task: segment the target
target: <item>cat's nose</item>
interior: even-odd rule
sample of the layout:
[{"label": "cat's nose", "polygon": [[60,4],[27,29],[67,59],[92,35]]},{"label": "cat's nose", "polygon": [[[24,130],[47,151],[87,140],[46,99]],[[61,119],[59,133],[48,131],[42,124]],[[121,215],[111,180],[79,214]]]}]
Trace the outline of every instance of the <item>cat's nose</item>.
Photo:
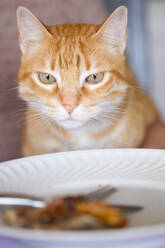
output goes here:
[{"label": "cat's nose", "polygon": [[71,103],[66,103],[68,104],[63,104],[63,105],[69,114],[71,114],[76,107],[78,105],[74,103],[75,104]]}]

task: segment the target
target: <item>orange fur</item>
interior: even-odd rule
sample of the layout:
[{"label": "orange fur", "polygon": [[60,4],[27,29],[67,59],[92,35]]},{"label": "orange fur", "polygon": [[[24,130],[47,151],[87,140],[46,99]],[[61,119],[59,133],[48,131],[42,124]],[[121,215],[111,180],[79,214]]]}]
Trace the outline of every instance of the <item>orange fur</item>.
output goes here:
[{"label": "orange fur", "polygon": [[[136,84],[136,79],[127,65],[124,53],[126,38],[126,34],[123,29],[126,28],[126,9],[120,6],[101,26],[82,24],[49,26],[49,27],[44,26],[27,10],[23,8],[19,8],[18,13],[18,25],[20,33],[20,44],[22,52],[22,60],[18,76],[20,96],[28,103],[28,107],[23,130],[23,145],[22,149],[25,156],[59,151],[63,151],[79,149],[105,148],[112,147],[139,147],[144,138],[146,128],[158,120],[158,116],[155,106],[149,98]],[[38,84],[33,76],[40,72],[51,73],[56,77],[58,82],[53,86],[42,87],[42,83]],[[103,72],[107,78],[103,84],[97,84],[97,87],[85,83],[85,77],[96,72]],[[27,26],[26,28],[28,17],[30,25],[35,27],[34,31],[28,39]],[[115,22],[119,22],[123,28],[117,32],[113,26]],[[68,115],[67,109],[72,109],[72,113]],[[36,28],[37,32],[35,37]]]}]

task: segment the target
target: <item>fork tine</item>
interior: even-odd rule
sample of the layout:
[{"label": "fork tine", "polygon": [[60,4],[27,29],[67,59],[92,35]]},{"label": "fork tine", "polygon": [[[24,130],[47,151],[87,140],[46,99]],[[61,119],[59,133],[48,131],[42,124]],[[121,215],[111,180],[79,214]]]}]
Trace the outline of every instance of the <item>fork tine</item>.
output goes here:
[{"label": "fork tine", "polygon": [[104,190],[108,190],[112,187],[110,185],[106,185],[106,186],[99,188],[98,188],[95,190],[87,194],[88,197],[89,195],[89,197],[94,195],[97,194],[101,194],[99,193],[106,191]]},{"label": "fork tine", "polygon": [[91,192],[86,195],[86,196],[88,199],[89,200],[99,200],[103,199],[107,197],[111,194],[115,193],[118,190],[110,185],[107,185],[101,188]]}]

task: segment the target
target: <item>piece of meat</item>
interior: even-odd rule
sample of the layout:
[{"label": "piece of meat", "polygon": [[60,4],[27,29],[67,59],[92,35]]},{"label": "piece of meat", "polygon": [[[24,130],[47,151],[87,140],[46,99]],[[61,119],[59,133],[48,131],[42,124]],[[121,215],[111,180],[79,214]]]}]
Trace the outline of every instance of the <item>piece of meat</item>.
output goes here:
[{"label": "piece of meat", "polygon": [[41,209],[23,208],[19,208],[9,209],[5,211],[4,215],[4,219],[7,224],[11,226],[24,227],[28,228],[41,229],[67,230],[97,229],[106,228],[118,228],[126,226],[127,222],[125,217],[123,213],[118,209],[110,206],[103,202],[99,201],[89,201],[83,197],[66,197],[62,198],[54,199],[48,203],[46,207]]},{"label": "piece of meat", "polygon": [[119,227],[124,227],[126,224],[126,220],[124,215],[119,209],[112,207],[111,207],[104,203],[99,201],[95,202],[81,202],[76,204],[76,211],[83,214],[88,214],[94,217],[95,217],[110,227],[114,228]]}]

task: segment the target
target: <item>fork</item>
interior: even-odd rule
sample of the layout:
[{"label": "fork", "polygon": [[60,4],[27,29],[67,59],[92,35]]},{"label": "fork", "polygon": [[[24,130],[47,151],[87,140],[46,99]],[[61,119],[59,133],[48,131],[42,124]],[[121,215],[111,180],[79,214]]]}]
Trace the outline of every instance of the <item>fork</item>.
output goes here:
[{"label": "fork", "polygon": [[[29,195],[21,194],[6,193],[2,193],[1,195],[0,193],[0,206],[9,206],[11,207],[16,206],[20,206],[38,208],[42,208],[46,206],[47,202],[42,198],[37,197]],[[117,191],[117,189],[109,185],[107,185],[103,187],[83,195],[89,200],[102,200],[106,198]],[[129,213],[140,211],[144,208],[140,206],[132,206],[126,205],[128,206],[116,204],[111,204],[111,206],[120,208],[125,211]]]},{"label": "fork", "polygon": [[[0,195],[0,206],[3,205],[24,206],[32,207],[37,208],[41,208],[45,207],[47,202],[42,198],[37,197],[29,195],[24,194],[2,193]],[[82,194],[89,200],[100,200],[105,198],[116,190],[109,185],[107,185],[103,187],[95,190],[86,194]]]}]

